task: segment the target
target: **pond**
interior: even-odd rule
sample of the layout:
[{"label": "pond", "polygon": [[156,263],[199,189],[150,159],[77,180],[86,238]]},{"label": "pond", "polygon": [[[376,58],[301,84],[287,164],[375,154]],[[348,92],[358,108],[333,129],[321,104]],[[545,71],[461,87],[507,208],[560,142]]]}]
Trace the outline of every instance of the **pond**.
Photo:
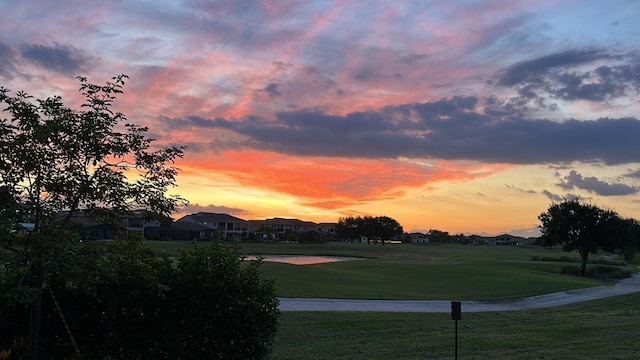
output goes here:
[{"label": "pond", "polygon": [[[350,257],[328,256],[312,256],[290,255],[266,255],[262,257],[263,261],[270,262],[277,262],[290,264],[297,265],[309,265],[327,263],[346,261],[359,260],[363,260],[360,258]],[[254,256],[250,256],[245,259],[250,260],[254,260],[258,257]]]}]

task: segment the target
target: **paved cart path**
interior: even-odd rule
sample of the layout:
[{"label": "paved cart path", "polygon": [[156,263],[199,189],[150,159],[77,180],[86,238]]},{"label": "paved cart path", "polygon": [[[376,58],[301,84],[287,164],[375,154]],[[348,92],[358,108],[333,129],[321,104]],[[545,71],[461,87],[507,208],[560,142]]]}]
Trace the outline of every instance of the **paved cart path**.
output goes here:
[{"label": "paved cart path", "polygon": [[[509,311],[551,307],[621,295],[640,292],[640,275],[636,274],[632,277],[620,281],[614,286],[600,286],[541,295],[518,299],[490,301],[462,301],[462,312]],[[392,312],[451,312],[451,301],[447,300],[366,300],[344,299],[300,298],[280,298],[280,311],[369,311]]]}]

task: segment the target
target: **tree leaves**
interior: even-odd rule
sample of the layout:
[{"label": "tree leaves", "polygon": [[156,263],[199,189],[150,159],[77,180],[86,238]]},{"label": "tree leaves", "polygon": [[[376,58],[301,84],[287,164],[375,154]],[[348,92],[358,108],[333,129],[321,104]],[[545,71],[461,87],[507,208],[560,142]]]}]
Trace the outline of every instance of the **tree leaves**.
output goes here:
[{"label": "tree leaves", "polygon": [[379,237],[382,240],[389,240],[396,236],[403,234],[403,228],[395,219],[385,216],[374,217],[370,216],[365,216],[363,217],[347,217],[339,219],[336,228],[337,236],[346,239],[356,239],[363,235],[369,238]]},{"label": "tree leaves", "polygon": [[594,205],[582,203],[578,198],[551,205],[547,211],[539,215],[542,244],[546,246],[561,244],[566,252],[577,250],[581,256],[582,261],[580,274],[585,275],[586,265],[589,254],[594,253],[601,249],[613,250],[622,249],[630,245],[637,247],[637,234],[625,226],[631,226],[635,223],[622,221],[616,212],[602,209]]},{"label": "tree leaves", "polygon": [[[167,196],[168,188],[175,186],[178,169],[174,166],[176,159],[183,156],[184,147],[157,148],[147,134],[148,128],[129,123],[123,113],[113,112],[112,107],[118,95],[123,93],[126,75],[119,75],[102,85],[90,84],[85,77],[79,77],[80,91],[86,98],[79,110],[66,107],[59,95],[38,100],[19,90],[13,97],[8,89],[0,88],[0,106],[4,112],[0,116],[0,210],[5,215],[0,223],[0,272],[9,269],[24,269],[23,276],[31,281],[31,290],[36,293],[31,320],[32,348],[37,353],[39,347],[37,334],[40,321],[41,290],[44,283],[55,277],[74,273],[62,270],[72,255],[72,247],[79,237],[68,230],[72,217],[82,212],[116,227],[122,227],[120,216],[143,209],[158,217],[166,217],[186,201],[178,196]],[[19,223],[33,223],[32,229],[24,229]],[[30,282],[19,282],[22,287]]]}]

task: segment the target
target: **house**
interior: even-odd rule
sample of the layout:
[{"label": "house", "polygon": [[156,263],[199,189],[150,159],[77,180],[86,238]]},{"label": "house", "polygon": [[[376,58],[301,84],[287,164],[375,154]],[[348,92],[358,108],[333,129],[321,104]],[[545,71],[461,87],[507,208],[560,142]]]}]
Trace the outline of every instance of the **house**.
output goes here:
[{"label": "house", "polygon": [[325,241],[334,241],[336,238],[336,223],[320,223],[318,224],[317,225],[316,230]]},{"label": "house", "polygon": [[[294,241],[313,243],[331,241],[336,239],[336,223],[317,223],[297,219],[277,218],[248,221],[228,214],[218,213],[200,212],[184,216],[174,222],[171,218],[156,220],[149,219],[145,210],[139,210],[119,217],[120,226],[100,222],[82,211],[76,213],[72,216],[69,227],[78,231],[82,239],[89,240],[113,240],[122,230],[128,236],[139,234],[148,240],[242,240],[252,237],[260,236],[261,240]],[[59,219],[64,218],[68,213],[63,212],[57,215]]]},{"label": "house", "polygon": [[414,233],[410,233],[410,235],[412,243],[429,243],[429,239],[428,235],[418,232],[412,232]]},{"label": "house", "polygon": [[143,237],[147,240],[162,240],[187,241],[192,239],[192,234],[188,230],[174,227],[174,223],[173,218],[167,217],[162,220],[156,221],[152,224],[148,223],[142,230]]},{"label": "house", "polygon": [[28,223],[22,222],[24,223],[19,223],[19,227],[17,231],[15,232],[19,235],[24,235],[28,233],[33,231],[35,228],[35,224],[33,223]]},{"label": "house", "polygon": [[[83,240],[113,240],[119,233],[122,229],[126,237],[136,234],[143,236],[149,228],[157,228],[168,221],[152,220],[146,218],[147,213],[143,210],[136,210],[131,213],[119,216],[120,226],[105,223],[97,220],[93,217],[83,211],[79,211],[73,214],[68,225],[71,229],[76,229]],[[61,219],[67,216],[68,212],[60,212],[56,217]]]},{"label": "house", "polygon": [[487,244],[490,245],[515,245],[530,244],[530,240],[522,237],[515,236],[508,234],[501,234],[503,235],[493,236],[495,237],[474,235],[469,236],[468,244],[479,245]]},{"label": "house", "polygon": [[513,236],[508,234],[505,234],[494,237],[493,244],[494,245],[518,245],[520,244],[519,237]]},{"label": "house", "polygon": [[224,240],[243,239],[247,237],[249,229],[249,222],[245,220],[226,214],[219,213],[199,212],[196,214],[187,215],[177,220],[174,225],[175,228],[188,230],[194,234],[194,239],[199,240],[211,240],[220,239]]},{"label": "house", "polygon": [[[118,235],[118,230],[116,226],[111,225],[99,222],[83,211],[79,211],[72,215],[69,221],[68,228],[75,230],[79,233],[81,239],[86,240],[112,240]],[[57,218],[61,219],[67,216],[69,212],[62,212],[57,215]]]},{"label": "house", "polygon": [[317,223],[296,219],[276,217],[262,220],[249,220],[249,231],[250,237],[258,238],[262,241],[289,241],[312,242],[323,242],[336,240],[336,223]]},{"label": "house", "polygon": [[298,241],[300,237],[300,234],[317,231],[317,224],[312,222],[303,221],[298,219],[282,218],[277,217],[263,220],[249,220],[249,232],[255,234],[263,236],[263,240],[292,241]]},{"label": "house", "polygon": [[33,223],[25,222],[21,222],[16,225],[17,226],[11,227],[10,226],[8,232],[14,234],[19,235],[26,235],[31,232],[35,230],[35,224]]},{"label": "house", "polygon": [[158,228],[164,223],[170,222],[170,219],[166,219],[162,221],[155,219],[147,219],[148,212],[145,210],[136,210],[129,214],[120,216],[120,220],[125,230],[126,236],[128,237],[133,234],[138,234],[144,237],[146,231],[150,228]]}]

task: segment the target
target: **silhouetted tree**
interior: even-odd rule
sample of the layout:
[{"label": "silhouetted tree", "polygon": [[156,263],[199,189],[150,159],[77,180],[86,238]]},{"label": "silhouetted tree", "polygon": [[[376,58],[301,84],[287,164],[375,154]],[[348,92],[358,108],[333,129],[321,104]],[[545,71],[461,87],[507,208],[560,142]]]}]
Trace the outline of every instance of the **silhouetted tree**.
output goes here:
[{"label": "silhouetted tree", "polygon": [[448,232],[435,229],[430,229],[427,234],[430,242],[441,243],[448,243],[452,241],[452,237]]},{"label": "silhouetted tree", "polygon": [[404,233],[403,227],[394,219],[386,216],[380,216],[375,218],[376,228],[376,233],[381,239],[384,246],[384,239],[395,239]]},{"label": "silhouetted tree", "polygon": [[359,230],[358,221],[356,217],[346,217],[340,218],[336,226],[336,234],[337,238],[342,239],[346,239],[353,243],[353,241],[359,237]]},{"label": "silhouetted tree", "polygon": [[607,232],[607,240],[602,245],[603,250],[614,252],[615,251],[621,251],[626,261],[631,261],[634,257],[638,249],[638,245],[640,244],[640,223],[636,219],[615,217],[610,223]]},{"label": "silhouetted tree", "polygon": [[147,136],[148,129],[127,122],[125,116],[111,109],[117,94],[121,94],[126,76],[120,75],[103,85],[94,85],[79,77],[85,102],[79,111],[64,107],[60,96],[36,101],[22,91],[11,97],[7,89],[0,88],[0,105],[8,116],[0,120],[0,341],[3,349],[10,342],[17,344],[11,357],[24,358],[30,351],[33,358],[195,359],[212,358],[234,359],[265,358],[275,335],[278,311],[273,282],[259,278],[259,261],[244,265],[237,249],[216,241],[184,251],[175,262],[158,254],[142,242],[141,236],[120,237],[105,247],[80,243],[77,230],[70,227],[75,214],[82,212],[105,224],[121,228],[120,216],[145,208],[148,216],[164,219],[185,201],[178,196],[167,196],[167,190],[174,185],[178,169],[172,165],[183,153],[184,147],[157,148]]},{"label": "silhouetted tree", "polygon": [[[128,123],[124,115],[110,110],[115,98],[122,90],[126,76],[120,75],[103,85],[95,85],[80,77],[80,90],[86,99],[80,111],[65,107],[60,96],[36,100],[22,91],[11,97],[8,89],[0,88],[0,102],[7,117],[0,121],[0,186],[3,190],[3,206],[17,206],[17,221],[33,224],[33,228],[20,236],[5,235],[2,245],[6,251],[19,255],[6,260],[13,268],[24,266],[28,269],[25,279],[31,279],[31,315],[30,336],[35,360],[39,357],[39,330],[41,319],[42,289],[46,287],[49,274],[54,271],[67,244],[64,240],[73,240],[65,229],[75,214],[82,210],[108,223],[119,225],[118,217],[140,207],[160,216],[168,216],[183,200],[177,196],[166,196],[167,189],[175,185],[176,168],[168,165],[183,154],[183,147],[169,147],[152,151],[152,140],[146,136],[147,128]],[[16,224],[10,224],[0,231],[15,230]]]},{"label": "silhouetted tree", "polygon": [[353,240],[365,235],[370,243],[371,239],[381,238],[383,245],[385,240],[392,239],[401,236],[404,232],[402,226],[394,219],[387,216],[380,216],[378,217],[368,216],[362,217],[352,217],[340,218],[336,226],[336,233],[339,238]]},{"label": "silhouetted tree", "polygon": [[601,209],[594,205],[581,203],[579,199],[574,199],[551,205],[547,211],[538,216],[541,223],[540,228],[542,235],[542,243],[546,245],[561,244],[566,252],[577,250],[581,258],[580,276],[584,276],[589,255],[603,248],[610,248],[614,246],[611,240],[611,234],[619,217],[614,211]]}]

